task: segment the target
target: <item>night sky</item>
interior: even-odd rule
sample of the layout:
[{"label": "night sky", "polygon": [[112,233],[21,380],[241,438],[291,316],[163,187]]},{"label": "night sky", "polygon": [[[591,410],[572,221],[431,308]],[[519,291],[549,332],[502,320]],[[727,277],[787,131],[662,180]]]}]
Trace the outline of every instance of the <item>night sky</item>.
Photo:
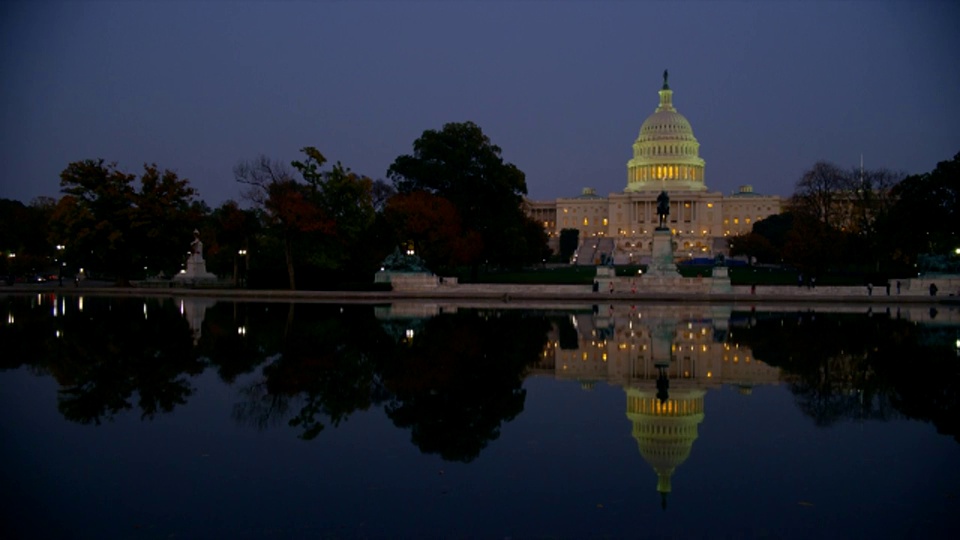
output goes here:
[{"label": "night sky", "polygon": [[212,207],[241,195],[231,171],[238,161],[264,155],[290,162],[304,145],[317,146],[327,157],[371,178],[383,178],[395,157],[412,151],[412,143],[425,129],[439,129],[446,122],[474,121],[526,175],[530,197],[537,200],[576,195],[587,186],[604,195],[625,188],[627,161],[643,120],[656,109],[663,70],[669,68],[675,107],[690,120],[706,163],[706,184],[726,194],[747,183],[759,193],[789,195],[802,172],[820,159],[851,168],[863,158],[865,166],[921,174],[960,151],[960,3],[947,1],[546,2],[493,0],[473,2],[0,2],[0,197],[29,201],[39,195],[59,197],[59,174],[70,161],[101,157],[137,174],[148,161],[179,172]]}]

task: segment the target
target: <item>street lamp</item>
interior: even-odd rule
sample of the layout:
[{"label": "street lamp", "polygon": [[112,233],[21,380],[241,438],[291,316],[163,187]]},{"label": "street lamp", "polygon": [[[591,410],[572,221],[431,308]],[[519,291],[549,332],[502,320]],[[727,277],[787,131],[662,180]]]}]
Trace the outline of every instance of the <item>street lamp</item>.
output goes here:
[{"label": "street lamp", "polygon": [[249,266],[248,252],[247,249],[240,249],[236,252],[238,256],[244,258],[244,268],[243,275],[239,277],[239,266],[235,258],[234,277],[235,275],[234,284],[236,287],[238,284],[242,286],[244,283]]}]

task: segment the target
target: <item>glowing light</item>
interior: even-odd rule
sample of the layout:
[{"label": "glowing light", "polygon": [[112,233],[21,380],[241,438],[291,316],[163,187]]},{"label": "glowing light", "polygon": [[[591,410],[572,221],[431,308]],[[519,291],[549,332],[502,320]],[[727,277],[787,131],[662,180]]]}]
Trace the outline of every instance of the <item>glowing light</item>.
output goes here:
[{"label": "glowing light", "polygon": [[412,329],[407,329],[405,333],[407,339],[413,339],[415,335],[415,331]]},{"label": "glowing light", "polygon": [[247,332],[245,326],[239,326],[237,330],[238,335],[243,336],[245,336]]}]

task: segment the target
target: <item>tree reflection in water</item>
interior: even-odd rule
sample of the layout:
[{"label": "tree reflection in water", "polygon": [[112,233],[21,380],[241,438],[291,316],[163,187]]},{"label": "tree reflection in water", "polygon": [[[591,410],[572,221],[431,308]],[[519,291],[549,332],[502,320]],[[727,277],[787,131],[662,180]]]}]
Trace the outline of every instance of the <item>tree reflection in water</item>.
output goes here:
[{"label": "tree reflection in water", "polygon": [[[399,427],[411,429],[413,442],[424,452],[440,454],[445,460],[472,461],[488,443],[498,437],[501,424],[516,417],[523,409],[525,394],[522,385],[525,369],[543,350],[549,325],[545,318],[525,312],[498,312],[464,311],[436,316],[426,320],[378,321],[367,306],[291,305],[284,309],[277,305],[247,310],[244,315],[251,322],[245,338],[252,341],[264,362],[260,378],[240,390],[246,399],[235,408],[235,418],[261,429],[284,422],[300,431],[300,438],[313,439],[329,425],[336,426],[357,411],[384,403],[388,417]],[[231,372],[228,351],[245,350],[228,331],[207,332],[212,362],[223,372]],[[260,328],[272,337],[260,338],[254,328]]]},{"label": "tree reflection in water", "polygon": [[439,454],[445,460],[468,462],[476,458],[489,442],[499,438],[501,424],[510,421],[523,411],[526,391],[521,387],[526,368],[536,362],[544,348],[550,325],[544,316],[514,311],[460,311],[455,314],[442,314],[427,320],[420,331],[406,337],[395,350],[394,356],[381,363],[381,371],[385,385],[391,397],[386,407],[387,414],[396,426],[411,429],[413,442],[422,452]]},{"label": "tree reflection in water", "polygon": [[122,411],[132,409],[134,396],[142,418],[148,419],[159,413],[169,412],[186,401],[194,393],[188,377],[201,373],[204,368],[194,350],[190,327],[172,300],[130,298],[126,297],[86,298],[50,295],[30,299],[29,303],[7,298],[8,318],[18,322],[2,327],[3,343],[10,344],[12,368],[22,363],[53,376],[61,386],[58,395],[58,408],[67,419],[84,424],[98,424]]},{"label": "tree reflection in water", "polygon": [[940,433],[952,435],[960,443],[960,365],[958,361],[957,324],[921,324],[884,313],[838,313],[807,311],[794,313],[758,313],[742,318],[736,335],[739,341],[752,348],[756,358],[782,369],[801,410],[819,426],[828,426],[842,420],[886,420],[901,414],[913,419],[932,422]]},{"label": "tree reflection in water", "polygon": [[[39,295],[2,297],[7,319],[0,327],[0,339],[5,347],[0,369],[25,368],[59,382],[58,408],[67,420],[93,425],[135,408],[145,420],[185,404],[194,392],[190,379],[210,367],[227,383],[242,381],[235,419],[260,428],[286,423],[307,441],[347,420],[355,412],[381,406],[395,426],[410,430],[412,442],[422,451],[455,461],[471,461],[500,434],[501,426],[523,412],[526,396],[522,380],[544,353],[550,331],[557,333],[559,350],[578,346],[569,315],[517,309],[497,310],[461,309],[435,315],[377,318],[371,306],[221,302],[207,309],[201,328],[191,328],[179,300]],[[960,364],[957,360],[957,326],[954,312],[943,309],[930,325],[885,314],[819,312],[733,312],[728,326],[714,328],[722,340],[753,350],[754,358],[782,369],[800,408],[818,425],[827,426],[843,420],[884,420],[900,415],[934,423],[938,430],[960,440]]]},{"label": "tree reflection in water", "polygon": [[[246,306],[244,333],[238,341],[230,332],[216,331],[209,344],[212,362],[218,366],[221,374],[245,369],[253,365],[248,359],[258,359],[262,363],[261,376],[240,390],[245,399],[235,407],[234,415],[237,420],[256,426],[261,429],[284,422],[300,431],[299,437],[308,440],[315,438],[328,424],[336,426],[358,410],[367,410],[371,405],[382,401],[379,379],[375,365],[376,359],[392,342],[379,326],[369,307],[293,303]],[[240,351],[247,360],[235,361],[230,353]],[[220,313],[213,320],[220,321]]]}]

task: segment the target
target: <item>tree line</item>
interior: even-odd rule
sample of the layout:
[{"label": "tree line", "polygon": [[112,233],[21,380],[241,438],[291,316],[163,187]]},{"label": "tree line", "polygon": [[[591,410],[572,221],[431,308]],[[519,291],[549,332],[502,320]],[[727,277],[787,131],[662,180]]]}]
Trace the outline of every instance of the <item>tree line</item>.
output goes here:
[{"label": "tree line", "polygon": [[384,258],[399,246],[416,252],[435,273],[466,267],[476,270],[483,264],[516,267],[539,261],[549,254],[546,232],[522,210],[527,189],[524,172],[501,158],[501,151],[474,122],[448,123],[439,130],[426,130],[413,144],[413,153],[397,157],[387,172],[388,182],[357,174],[339,162],[331,165],[319,149],[309,146],[300,149],[300,158],[287,164],[263,155],[239,161],[232,170],[236,181],[244,186],[241,201],[229,200],[211,210],[185,178],[149,163],[139,175],[124,172],[118,164],[92,158],[68,164],[60,175],[61,199],[41,198],[28,205],[8,200],[0,200],[0,249],[5,253],[0,275],[83,273],[127,283],[132,279],[172,276],[184,266],[194,229],[201,233],[208,269],[254,287],[316,288],[335,283],[370,283]]},{"label": "tree line", "polygon": [[758,262],[790,265],[811,276],[830,271],[848,271],[869,275],[908,275],[919,270],[958,271],[956,251],[960,246],[960,152],[951,160],[938,163],[932,172],[907,176],[887,170],[843,169],[829,162],[818,162],[799,179],[783,213],[755,222],[751,232],[731,238],[730,255],[747,257]]},{"label": "tree line", "polygon": [[[415,251],[436,274],[469,267],[475,276],[481,266],[520,267],[550,258],[546,231],[522,210],[527,189],[524,172],[501,158],[501,150],[472,121],[426,131],[414,141],[412,154],[398,156],[386,172],[387,180],[372,180],[337,162],[331,165],[317,147],[300,148],[301,157],[288,164],[264,155],[238,161],[232,172],[243,188],[241,201],[229,200],[211,210],[185,178],[149,163],[139,175],[123,172],[118,164],[95,158],[71,163],[60,173],[61,199],[39,198],[28,204],[0,198],[0,276],[72,276],[77,272],[127,283],[132,279],[172,276],[184,266],[194,229],[200,233],[209,270],[251,287],[319,288],[371,282],[383,259],[397,248]],[[729,253],[759,262],[790,265],[810,276],[841,268],[863,274],[904,275],[923,269],[960,271],[954,251],[960,245],[959,154],[927,173],[908,176],[886,170],[847,169],[819,161],[798,180],[784,212],[755,222],[751,232],[731,238]],[[575,236],[561,234],[561,260],[567,260],[579,241]]]}]

